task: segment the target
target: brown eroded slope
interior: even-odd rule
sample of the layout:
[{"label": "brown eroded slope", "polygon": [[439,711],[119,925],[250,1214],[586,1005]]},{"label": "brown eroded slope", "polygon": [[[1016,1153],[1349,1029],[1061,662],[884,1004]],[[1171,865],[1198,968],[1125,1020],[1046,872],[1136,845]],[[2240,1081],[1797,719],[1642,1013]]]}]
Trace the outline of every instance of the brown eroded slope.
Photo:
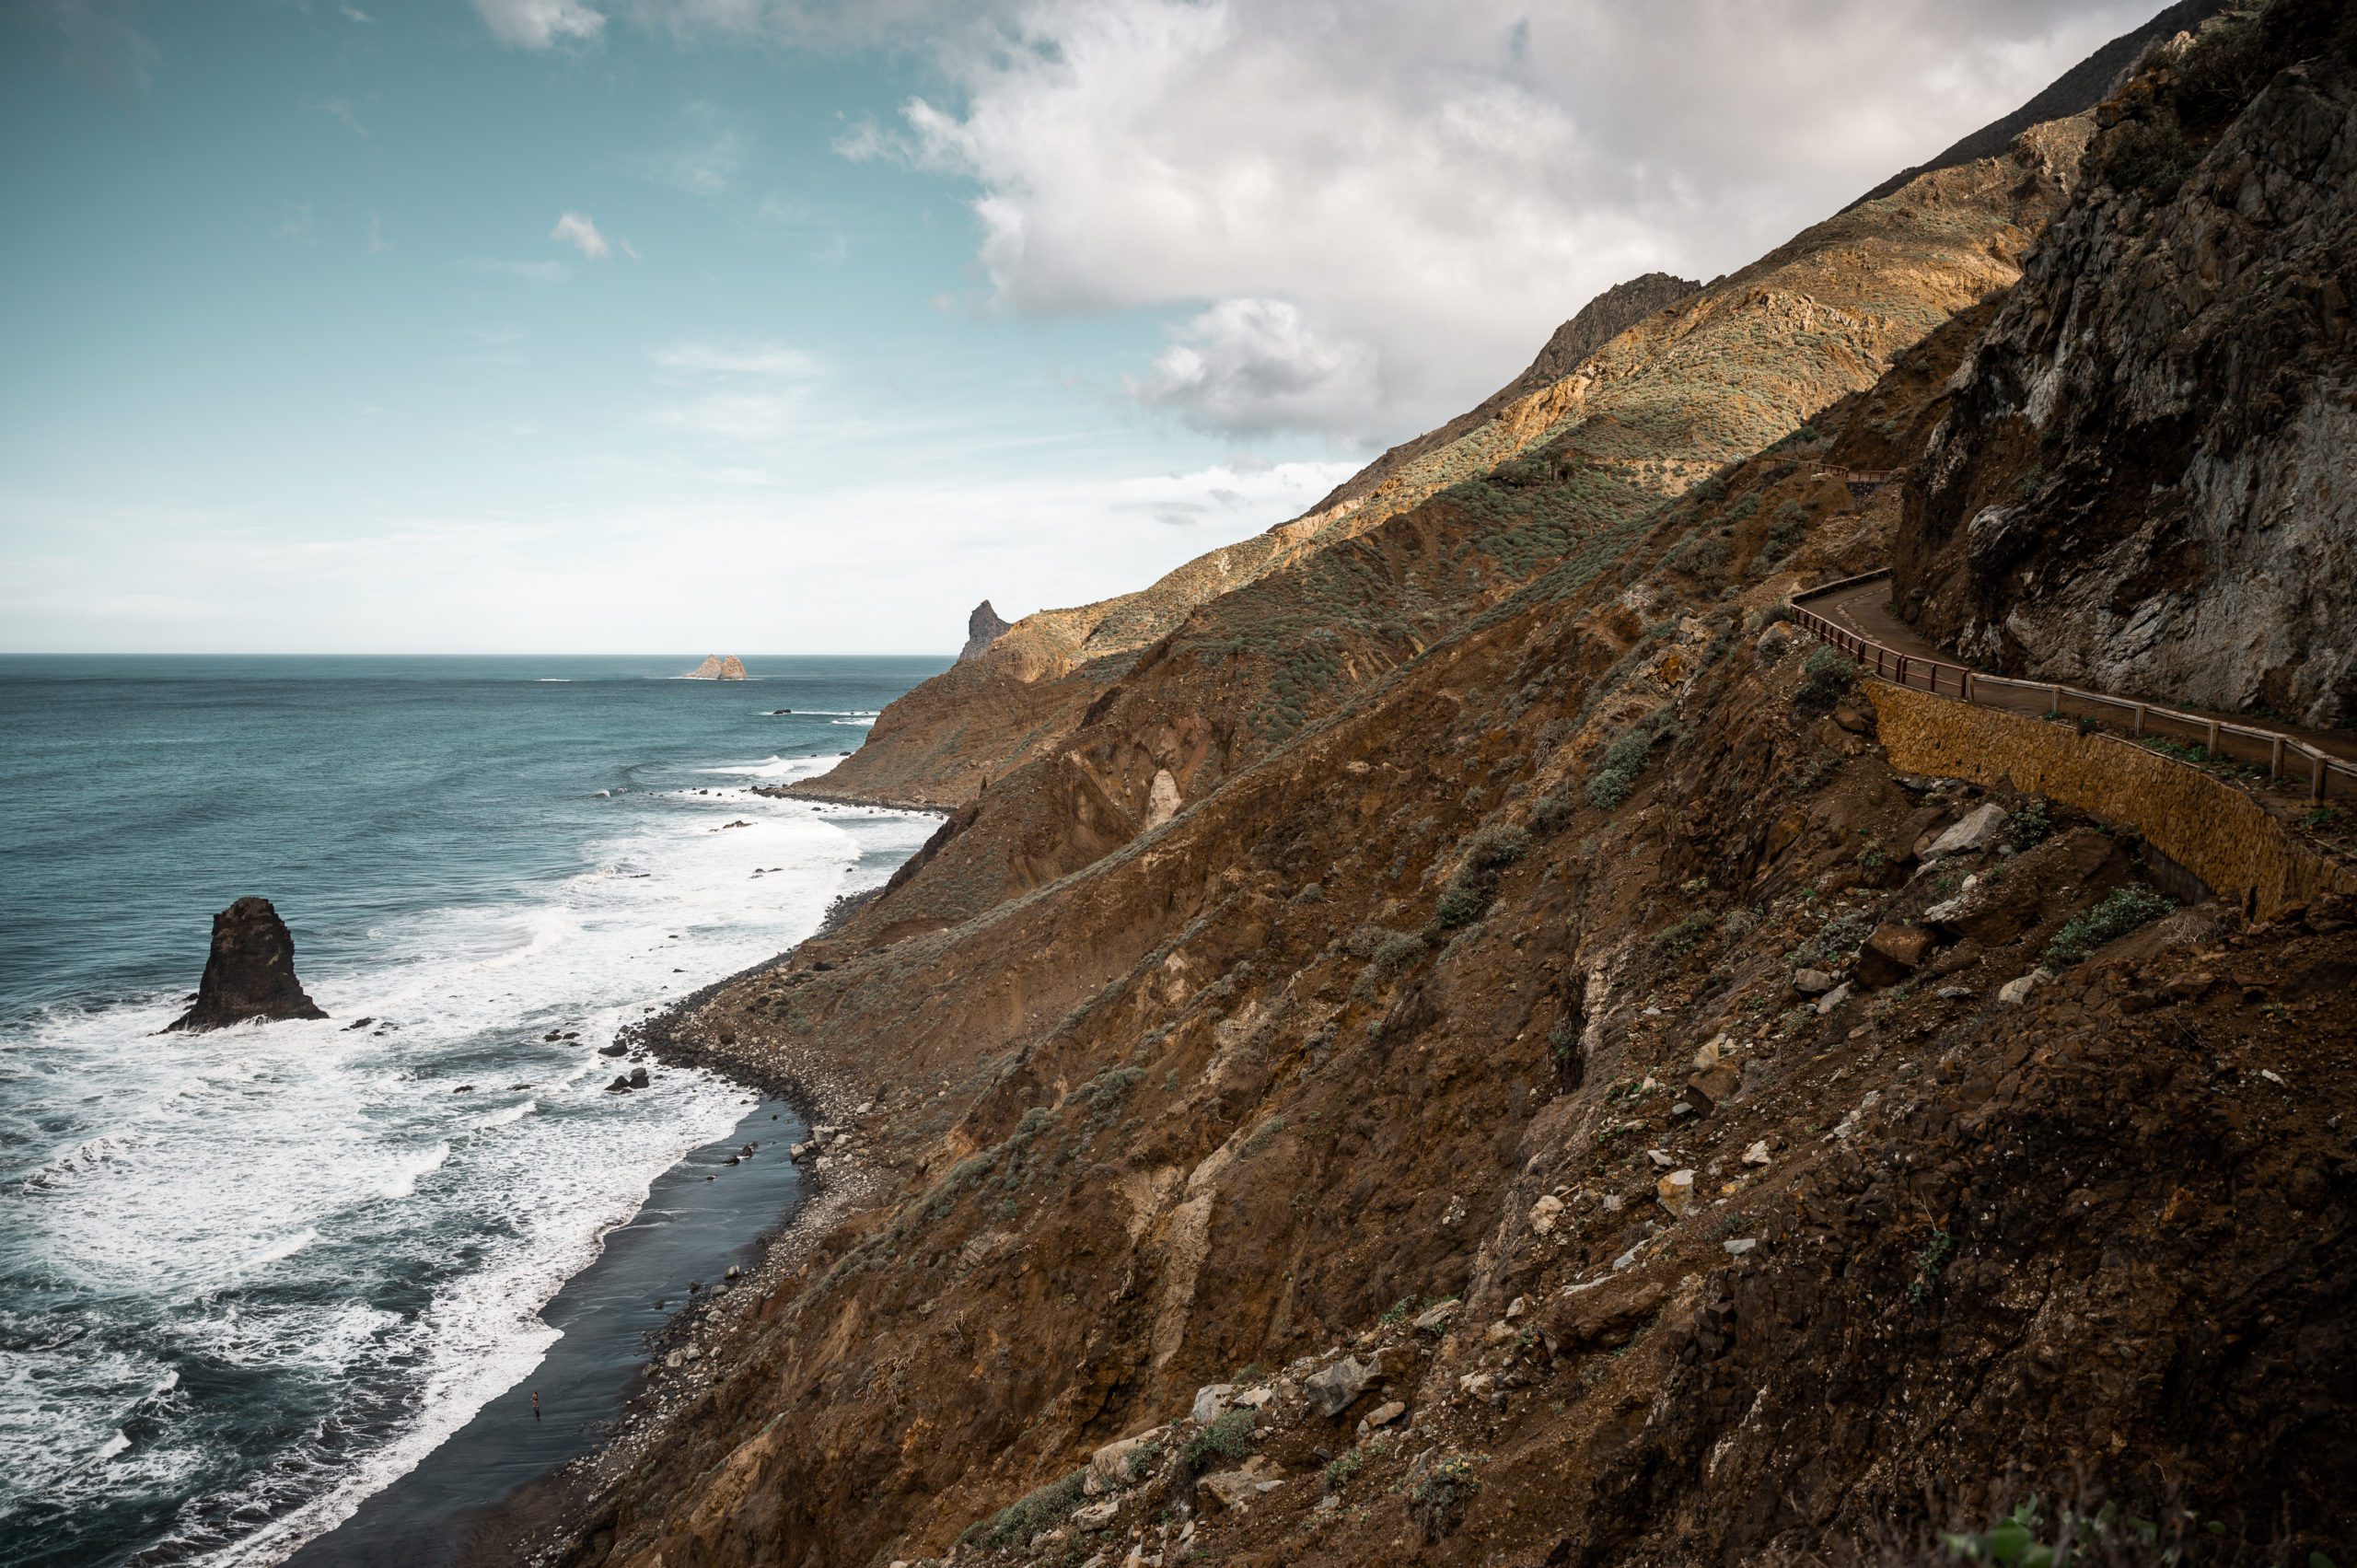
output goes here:
[{"label": "brown eroded slope", "polygon": [[[2119,890],[2182,885],[2115,825],[1891,770],[1875,744],[1875,710],[1767,614],[1794,580],[1842,573],[1888,548],[1894,498],[1849,475],[1887,467],[1926,430],[1984,312],[1952,322],[1794,442],[1652,514],[1605,572],[1530,586],[1338,716],[1079,872],[946,930],[805,953],[709,1003],[700,1021],[720,1059],[825,1063],[844,1105],[870,1099],[829,1154],[874,1197],[715,1313],[702,1359],[656,1374],[668,1421],[599,1485],[563,1562],[699,1565],[1022,1562],[1689,1563],[1805,1551],[2076,1488],[2214,1517],[2229,1538],[2325,1551],[2357,1528],[2341,1480],[2356,1463],[2357,1035],[2341,1003],[2357,970],[2352,912],[2321,907],[2256,930],[2202,904],[2106,942],[2087,915]],[[2014,1005],[1997,993],[2046,960],[2057,973]],[[1970,821],[1969,846],[1926,862],[1939,834]]]}]

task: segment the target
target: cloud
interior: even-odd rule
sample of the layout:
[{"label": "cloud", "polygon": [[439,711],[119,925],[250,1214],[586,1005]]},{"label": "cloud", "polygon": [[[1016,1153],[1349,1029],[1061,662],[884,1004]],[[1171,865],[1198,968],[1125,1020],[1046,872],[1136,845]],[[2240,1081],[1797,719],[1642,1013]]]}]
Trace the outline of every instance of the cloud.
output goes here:
[{"label": "cloud", "polygon": [[523,48],[546,49],[565,41],[593,43],[601,37],[606,17],[583,0],[473,0],[474,7],[494,37],[503,42]]},{"label": "cloud", "polygon": [[694,134],[690,140],[675,147],[638,160],[644,177],[703,197],[718,196],[728,190],[747,162],[747,149],[743,136],[714,105],[691,102],[684,111]]},{"label": "cloud", "polygon": [[343,15],[353,23],[359,25],[374,25],[377,18],[354,5],[347,3],[340,6]]},{"label": "cloud", "polygon": [[316,243],[313,207],[309,202],[288,203],[285,216],[271,230],[273,237],[308,246]]},{"label": "cloud", "polygon": [[1364,342],[1328,339],[1308,327],[1294,304],[1277,299],[1236,298],[1220,301],[1173,331],[1171,341],[1143,377],[1124,377],[1124,389],[1142,404],[1173,410],[1191,427],[1237,438],[1279,429],[1325,430],[1367,438],[1379,404],[1380,367],[1376,350]]},{"label": "cloud", "polygon": [[538,285],[553,285],[564,283],[571,275],[565,262],[555,261],[524,261],[478,257],[461,259],[456,264],[464,270],[482,274],[503,276]]},{"label": "cloud", "polygon": [[64,36],[67,67],[108,95],[127,102],[143,96],[151,87],[161,59],[158,50],[139,26],[136,0],[59,0],[52,10],[56,23]]},{"label": "cloud", "polygon": [[608,259],[611,251],[609,242],[587,215],[567,210],[561,216],[550,233],[550,238],[573,245],[586,259],[594,261]]},{"label": "cloud", "polygon": [[776,342],[750,342],[734,344],[718,344],[698,341],[688,341],[652,351],[651,357],[660,369],[679,376],[736,376],[786,379],[807,379],[819,375],[822,366],[815,355]]},{"label": "cloud", "polygon": [[350,99],[331,99],[314,102],[311,107],[335,119],[354,134],[365,138],[370,134],[358,117],[356,107]]},{"label": "cloud", "polygon": [[367,215],[366,233],[366,243],[368,253],[372,255],[380,255],[388,252],[392,248],[384,238],[379,215],[372,210]]},{"label": "cloud", "polygon": [[666,384],[680,389],[680,395],[649,411],[649,424],[713,443],[757,448],[774,448],[807,425],[813,392],[823,367],[816,356],[779,342],[756,340],[731,343],[685,341],[656,349],[649,354]]},{"label": "cloud", "polygon": [[1748,261],[1892,172],[2016,105],[2150,8],[2144,0],[1770,0],[1731,7],[1717,0],[1570,0],[1536,11],[1523,0],[1366,0],[1323,6],[1245,5],[1234,0],[1037,0],[1010,21],[948,30],[936,56],[948,89],[908,101],[890,125],[855,121],[835,137],[836,151],[853,161],[902,162],[970,180],[979,263],[997,308],[1043,317],[1137,308],[1190,313],[1167,349],[1131,381],[1133,393],[1207,429],[1313,428],[1341,437],[1395,438],[1441,420],[1511,377],[1558,323],[1604,287],[1655,267],[1706,277]]}]

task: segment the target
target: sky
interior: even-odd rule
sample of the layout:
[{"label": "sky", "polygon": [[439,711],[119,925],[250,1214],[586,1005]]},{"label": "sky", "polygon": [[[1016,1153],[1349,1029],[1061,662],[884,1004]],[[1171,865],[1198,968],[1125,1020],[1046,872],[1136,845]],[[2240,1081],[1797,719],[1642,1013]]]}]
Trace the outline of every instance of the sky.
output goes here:
[{"label": "sky", "polygon": [[983,597],[1007,617],[1135,589],[1180,562],[1299,514],[1375,452],[1450,417],[1515,376],[1559,322],[1608,285],[1655,268],[1704,279],[1740,266],[1894,172],[2018,105],[2159,0],[0,0],[0,652],[950,652]]}]

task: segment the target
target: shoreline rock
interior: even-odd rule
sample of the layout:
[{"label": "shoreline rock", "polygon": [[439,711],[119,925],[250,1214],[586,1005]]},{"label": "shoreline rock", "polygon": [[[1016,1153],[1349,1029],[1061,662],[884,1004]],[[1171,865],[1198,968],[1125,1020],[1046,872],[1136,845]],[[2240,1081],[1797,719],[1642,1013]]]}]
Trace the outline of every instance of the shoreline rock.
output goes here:
[{"label": "shoreline rock", "polygon": [[296,973],[292,935],[269,900],[246,895],[214,917],[210,949],[193,1005],[167,1027],[166,1032],[209,1030],[252,1019],[323,1019],[329,1016],[307,994]]}]

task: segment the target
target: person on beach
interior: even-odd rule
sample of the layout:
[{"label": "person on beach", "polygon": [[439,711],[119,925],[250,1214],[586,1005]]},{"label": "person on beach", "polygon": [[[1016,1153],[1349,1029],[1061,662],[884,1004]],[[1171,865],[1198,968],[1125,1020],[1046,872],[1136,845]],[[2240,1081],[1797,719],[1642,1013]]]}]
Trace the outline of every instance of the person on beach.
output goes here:
[{"label": "person on beach", "polygon": [[531,1395],[532,1412],[536,1420],[540,1420],[541,1416],[540,1395],[536,1388]]}]

